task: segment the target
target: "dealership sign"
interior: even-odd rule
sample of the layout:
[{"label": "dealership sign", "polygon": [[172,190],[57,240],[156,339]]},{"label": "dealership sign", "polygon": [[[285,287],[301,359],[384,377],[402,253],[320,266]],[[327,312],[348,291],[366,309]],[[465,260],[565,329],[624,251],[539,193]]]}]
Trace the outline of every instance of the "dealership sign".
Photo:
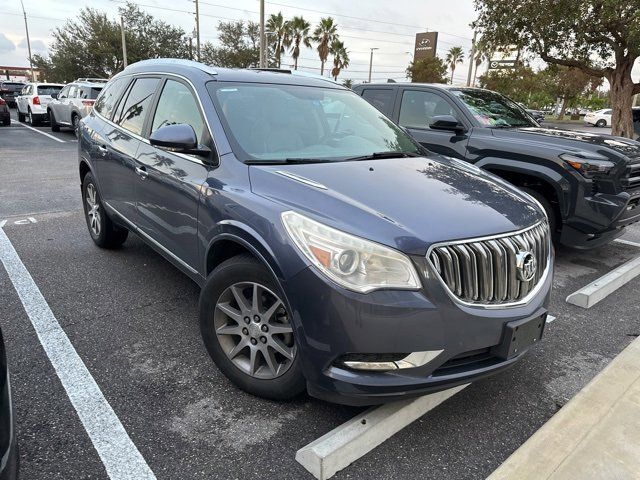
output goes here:
[{"label": "dealership sign", "polygon": [[436,56],[437,40],[438,36],[438,32],[425,32],[416,34],[415,46],[414,53],[414,60],[418,60],[428,58],[432,58]]},{"label": "dealership sign", "polygon": [[517,64],[517,60],[513,59],[499,60],[495,60],[493,59],[489,61],[489,69],[511,69],[515,68]]}]

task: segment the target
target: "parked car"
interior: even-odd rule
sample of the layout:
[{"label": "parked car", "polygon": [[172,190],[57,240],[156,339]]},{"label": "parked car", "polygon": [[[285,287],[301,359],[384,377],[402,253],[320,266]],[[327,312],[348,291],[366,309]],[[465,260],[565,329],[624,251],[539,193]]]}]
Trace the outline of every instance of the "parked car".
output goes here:
[{"label": "parked car", "polygon": [[7,103],[4,99],[0,98],[0,120],[4,126],[9,126],[11,123],[10,111]]},{"label": "parked car", "polygon": [[549,218],[553,236],[557,243],[574,248],[597,247],[621,235],[625,226],[640,220],[640,143],[620,137],[540,127],[521,111],[513,101],[497,93],[486,90],[439,85],[399,84],[367,84],[354,87],[355,91],[366,99],[376,98],[382,112],[408,130],[414,138],[431,151],[472,163],[501,177],[527,192],[542,204]]},{"label": "parked car", "polygon": [[59,132],[61,127],[68,127],[76,131],[80,119],[87,115],[93,107],[95,101],[107,80],[94,78],[79,78],[78,80],[65,86],[59,93],[52,95],[53,100],[47,105],[47,111],[49,118],[52,131]]},{"label": "parked car", "polygon": [[0,480],[16,480],[18,476],[18,458],[15,419],[12,403],[9,373],[4,343],[1,328],[0,330]]},{"label": "parked car", "polygon": [[543,111],[531,109],[525,109],[526,113],[528,113],[538,124],[542,124],[544,122],[545,118],[545,114]]},{"label": "parked car", "polygon": [[190,61],[157,59],[132,64],[106,84],[91,113],[79,123],[79,169],[86,220],[90,236],[98,247],[118,247],[132,231],[201,286],[200,325],[205,345],[219,369],[242,389],[269,398],[291,398],[306,389],[316,398],[362,406],[438,390],[493,374],[513,364],[541,338],[547,313],[553,257],[545,212],[531,197],[493,175],[467,163],[429,154],[400,128],[351,91],[327,79],[280,72],[217,69]]},{"label": "parked car", "polygon": [[585,123],[599,127],[603,127],[611,125],[612,111],[611,109],[603,109],[593,112],[586,113],[584,119]]},{"label": "parked car", "polygon": [[57,94],[64,86],[63,84],[43,83],[29,83],[23,89],[21,93],[17,98],[18,121],[23,122],[27,119],[31,125],[38,125],[44,121],[48,120],[47,106],[52,99],[52,94]]},{"label": "parked car", "polygon": [[0,81],[0,97],[6,101],[9,107],[16,107],[16,99],[26,84],[21,82]]}]

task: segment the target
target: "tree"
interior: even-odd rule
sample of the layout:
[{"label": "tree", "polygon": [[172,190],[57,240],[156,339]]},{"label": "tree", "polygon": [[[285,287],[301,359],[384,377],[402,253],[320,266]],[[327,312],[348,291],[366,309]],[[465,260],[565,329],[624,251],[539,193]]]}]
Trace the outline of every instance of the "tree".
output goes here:
[{"label": "tree", "polygon": [[557,98],[562,98],[562,107],[557,118],[562,119],[568,106],[570,106],[571,102],[581,95],[594,92],[600,84],[601,80],[599,81],[582,70],[574,67],[565,67],[552,65],[543,72],[543,73],[549,76],[549,81],[546,82],[552,95]]},{"label": "tree", "polygon": [[452,47],[447,53],[445,60],[447,65],[451,71],[451,83],[453,83],[453,78],[455,69],[457,64],[463,63],[464,59],[464,53],[462,47]]},{"label": "tree", "polygon": [[437,57],[426,58],[410,62],[410,63],[406,71],[408,76],[412,82],[431,83],[446,83],[447,68],[442,59],[436,56]]},{"label": "tree", "polygon": [[259,43],[259,25],[254,22],[234,21],[218,23],[218,37],[220,44],[219,46],[214,45],[210,42],[206,42],[202,49],[201,58],[201,62],[211,65],[230,68],[244,68],[255,67],[259,65],[260,52]]},{"label": "tree", "polygon": [[[67,82],[79,77],[110,77],[123,68],[120,22],[108,18],[105,12],[86,7],[80,10],[77,20],[68,19],[62,27],[57,27],[52,31],[53,41],[49,50],[51,56],[33,55],[34,67],[43,68],[46,80],[53,81]],[[188,46],[185,40],[183,30],[158,20],[140,10],[138,6],[128,3],[118,11],[124,19],[129,63],[150,58],[169,57],[188,58]]]},{"label": "tree", "polygon": [[337,31],[337,26],[334,22],[333,18],[328,17],[326,18],[322,18],[313,33],[313,41],[319,44],[317,48],[321,63],[321,75],[324,75],[324,67],[329,54],[330,45],[339,38]]},{"label": "tree", "polygon": [[352,89],[353,87],[353,80],[351,79],[345,79],[342,83],[343,86],[347,88]]},{"label": "tree", "polygon": [[539,73],[534,72],[530,67],[519,63],[516,68],[510,69],[490,70],[485,74],[479,77],[479,82],[481,87],[490,90],[496,91],[510,98],[515,101],[531,107],[534,103],[540,106],[550,104],[557,98],[554,94],[550,93],[550,88],[548,82],[548,78]]},{"label": "tree", "polygon": [[638,0],[585,0],[578,2],[571,0],[474,0],[478,18],[474,25],[486,39],[495,45],[513,45],[535,53],[548,63],[577,68],[589,75],[607,79],[610,86],[610,98],[613,112],[612,125],[612,134],[632,138],[634,134],[631,109],[633,95],[640,93],[640,83],[634,83],[631,76],[631,70],[640,53],[640,25]]},{"label": "tree", "polygon": [[280,68],[282,56],[285,50],[285,46],[289,41],[289,23],[285,21],[281,12],[277,14],[271,14],[268,19],[266,24],[267,30],[270,34],[270,45],[272,46],[273,54],[275,61],[275,67]]},{"label": "tree", "polygon": [[308,34],[311,26],[310,23],[300,16],[294,16],[292,20],[289,23],[290,33],[287,45],[286,46],[291,48],[291,54],[294,60],[294,69],[297,70],[298,66],[298,59],[300,55],[300,46],[303,45],[311,49],[311,36]]},{"label": "tree", "polygon": [[348,52],[343,42],[339,40],[334,40],[330,46],[330,54],[334,55],[333,64],[333,68],[331,74],[336,82],[338,76],[342,69],[346,69],[349,65],[349,59]]}]

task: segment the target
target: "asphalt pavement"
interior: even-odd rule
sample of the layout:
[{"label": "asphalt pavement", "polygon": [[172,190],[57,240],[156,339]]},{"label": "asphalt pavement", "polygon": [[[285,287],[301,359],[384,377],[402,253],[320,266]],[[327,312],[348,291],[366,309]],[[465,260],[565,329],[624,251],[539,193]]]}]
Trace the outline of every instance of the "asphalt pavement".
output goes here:
[{"label": "asphalt pavement", "polygon": [[[303,396],[291,402],[273,402],[255,398],[236,389],[212,364],[200,339],[197,313],[198,287],[132,234],[121,250],[105,251],[93,246],[83,217],[77,169],[77,142],[71,132],[52,133],[47,125],[31,130],[17,123],[0,129],[0,223],[70,341],[140,453],[158,479],[229,479],[260,478],[303,479],[311,476],[293,459],[297,450],[360,412],[361,409],[333,405]],[[495,377],[474,383],[335,476],[339,479],[381,478],[466,479],[486,478],[640,333],[639,279],[634,280],[588,310],[567,304],[564,297],[640,253],[640,248],[616,243],[591,252],[558,251],[551,312],[558,319],[547,325],[544,339],[515,367]],[[7,344],[17,416],[23,479],[108,479],[103,464],[51,364],[4,269],[0,267],[0,321]],[[640,240],[640,227],[632,227],[624,238]]]}]

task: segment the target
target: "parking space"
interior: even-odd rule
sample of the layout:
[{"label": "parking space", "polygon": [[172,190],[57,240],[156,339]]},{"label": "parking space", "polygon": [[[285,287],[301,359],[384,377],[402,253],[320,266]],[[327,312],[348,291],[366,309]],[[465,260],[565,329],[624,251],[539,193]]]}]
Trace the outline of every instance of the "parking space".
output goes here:
[{"label": "parking space", "polygon": [[[237,390],[212,364],[201,341],[197,316],[198,287],[132,234],[120,251],[97,250],[89,237],[82,212],[74,134],[67,132],[53,134],[60,142],[19,125],[0,129],[0,223],[61,327],[134,444],[157,478],[311,478],[294,459],[297,450],[363,410],[320,402],[306,396],[287,403],[264,401]],[[557,319],[548,325],[543,342],[532,349],[523,361],[501,375],[471,385],[338,474],[334,478],[484,478],[495,469],[640,333],[640,307],[637,302],[638,280],[630,282],[588,310],[565,303],[567,295],[640,254],[640,247],[614,242],[598,250],[586,252],[558,251],[551,311]],[[107,478],[106,470],[39,340],[6,271],[0,267],[0,320],[10,356],[24,478]],[[624,238],[640,241],[640,226],[629,229]],[[47,126],[37,129],[51,133]]]}]

